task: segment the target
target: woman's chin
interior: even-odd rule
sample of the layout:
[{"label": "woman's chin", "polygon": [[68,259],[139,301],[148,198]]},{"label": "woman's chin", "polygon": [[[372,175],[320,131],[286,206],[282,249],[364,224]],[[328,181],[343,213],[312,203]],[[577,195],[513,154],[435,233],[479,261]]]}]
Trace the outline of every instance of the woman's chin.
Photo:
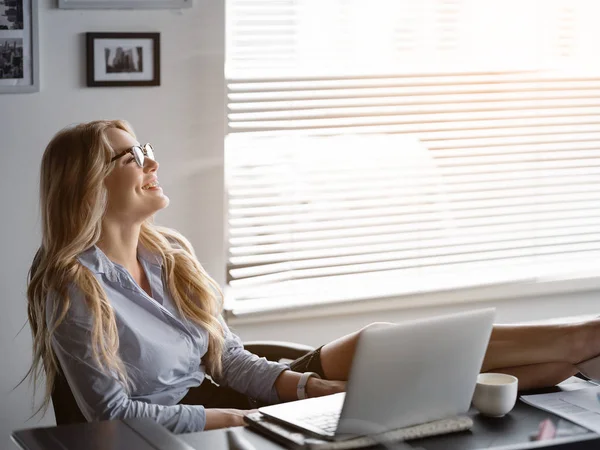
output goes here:
[{"label": "woman's chin", "polygon": [[167,196],[163,194],[164,204],[161,209],[163,209],[169,206],[170,202],[170,200]]},{"label": "woman's chin", "polygon": [[170,200],[166,195],[161,195],[160,198],[153,199],[151,206],[147,204],[146,206],[150,206],[146,211],[144,215],[150,217],[155,215],[155,214],[169,206]]},{"label": "woman's chin", "polygon": [[169,206],[170,202],[170,200],[166,195],[162,194],[159,199],[156,199],[156,212],[165,208]]}]

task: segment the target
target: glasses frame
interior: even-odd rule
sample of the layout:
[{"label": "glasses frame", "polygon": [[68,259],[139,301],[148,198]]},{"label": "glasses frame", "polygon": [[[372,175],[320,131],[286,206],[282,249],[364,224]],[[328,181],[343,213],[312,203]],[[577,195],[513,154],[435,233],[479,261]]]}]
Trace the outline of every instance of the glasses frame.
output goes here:
[{"label": "glasses frame", "polygon": [[[155,160],[154,155],[154,151],[153,146],[149,143],[147,143],[142,146],[137,145],[133,146],[126,150],[113,157],[110,162],[112,162],[130,153],[133,155],[136,162],[140,168],[144,168],[145,159],[139,160],[137,155],[134,149],[139,149],[141,153],[143,158],[148,158],[154,161]],[[152,156],[149,156],[148,148],[149,149]]]}]

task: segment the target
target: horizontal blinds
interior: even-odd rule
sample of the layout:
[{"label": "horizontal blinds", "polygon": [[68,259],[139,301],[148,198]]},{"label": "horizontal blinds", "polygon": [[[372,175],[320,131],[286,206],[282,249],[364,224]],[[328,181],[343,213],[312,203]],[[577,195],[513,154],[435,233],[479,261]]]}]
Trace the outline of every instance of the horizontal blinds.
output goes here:
[{"label": "horizontal blinds", "polygon": [[[414,71],[379,72],[366,75],[353,70],[336,72],[313,68],[314,75],[290,76],[287,69],[300,71],[298,6],[311,2],[277,2],[288,13],[288,27],[280,23],[274,36],[282,59],[270,59],[269,46],[246,43],[258,53],[249,54],[239,45],[228,60],[228,135],[226,141],[226,178],[228,199],[229,283],[235,287],[257,288],[264,295],[273,284],[309,282],[355,274],[417,273],[422,277],[442,271],[466,270],[468,274],[491,267],[512,267],[522,263],[554,270],[598,257],[600,249],[600,78],[594,70],[517,69]],[[448,20],[461,23],[467,1],[446,3],[455,9]],[[563,39],[554,48],[559,56],[578,53]],[[458,52],[464,29],[456,25],[454,43],[445,49]],[[413,43],[394,47],[396,56],[408,48],[423,49],[413,32]],[[555,30],[560,36],[575,35],[571,21]]]},{"label": "horizontal blinds", "polygon": [[[600,79],[564,77],[557,74],[526,72],[427,77],[425,87],[411,77],[403,88],[403,77],[388,78],[391,85],[407,94],[384,98],[391,109],[405,113],[386,116],[378,106],[380,97],[364,97],[360,89],[372,90],[366,77],[355,82],[362,85],[353,97],[346,93],[346,100],[361,99],[364,114],[350,114],[344,105],[305,106],[302,100],[286,101],[304,97],[310,104],[316,81],[300,80],[230,83],[230,134],[227,140],[227,190],[229,198],[230,279],[233,287],[285,280],[501,259],[505,260],[570,253],[584,254],[600,249],[600,108]],[[452,91],[453,102],[434,101],[439,91]],[[322,99],[329,92],[336,93],[335,80],[328,80],[329,90],[319,89]],[[263,99],[267,102],[262,109],[257,106]],[[246,107],[249,93],[254,101]],[[275,106],[270,99],[280,97]]]},{"label": "horizontal blinds", "polygon": [[340,0],[226,0],[226,78],[319,77],[324,75],[391,74],[401,73],[408,74],[471,71],[481,69],[534,68],[565,63],[590,63],[597,54],[599,33],[596,20],[600,7],[594,0]]}]

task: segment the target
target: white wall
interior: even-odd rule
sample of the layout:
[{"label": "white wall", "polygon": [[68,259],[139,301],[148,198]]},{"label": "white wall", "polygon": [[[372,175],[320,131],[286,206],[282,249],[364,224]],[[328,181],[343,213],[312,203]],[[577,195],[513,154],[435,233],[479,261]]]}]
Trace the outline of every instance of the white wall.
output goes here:
[{"label": "white wall", "polygon": [[[140,140],[153,142],[160,163],[159,176],[165,191],[171,198],[171,206],[159,216],[158,221],[178,229],[191,239],[203,264],[219,281],[223,281],[224,269],[222,167],[224,116],[224,87],[223,74],[224,52],[224,7],[222,1],[196,0],[192,9],[180,11],[84,11],[55,9],[55,0],[39,0],[41,92],[32,94],[0,95],[0,182],[1,208],[0,233],[0,306],[0,449],[13,448],[8,436],[12,429],[53,424],[54,417],[51,411],[41,420],[25,420],[31,415],[31,391],[25,384],[11,392],[26,371],[31,359],[30,330],[26,327],[18,334],[26,319],[26,274],[39,241],[38,178],[39,163],[45,146],[55,132],[71,123],[103,118],[124,118],[134,126]],[[160,87],[142,88],[85,88],[85,45],[84,32],[147,31],[161,33],[162,78]]]}]

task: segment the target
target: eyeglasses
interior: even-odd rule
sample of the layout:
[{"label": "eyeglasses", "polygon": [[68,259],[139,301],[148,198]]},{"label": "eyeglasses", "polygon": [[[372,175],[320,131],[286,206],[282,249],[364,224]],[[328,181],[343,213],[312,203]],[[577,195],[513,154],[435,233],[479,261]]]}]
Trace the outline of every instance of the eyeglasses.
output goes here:
[{"label": "eyeglasses", "polygon": [[133,155],[137,164],[140,168],[144,168],[145,157],[155,161],[154,150],[150,143],[146,143],[145,145],[141,146],[134,146],[113,157],[110,162],[112,162],[124,156],[129,153]]}]

